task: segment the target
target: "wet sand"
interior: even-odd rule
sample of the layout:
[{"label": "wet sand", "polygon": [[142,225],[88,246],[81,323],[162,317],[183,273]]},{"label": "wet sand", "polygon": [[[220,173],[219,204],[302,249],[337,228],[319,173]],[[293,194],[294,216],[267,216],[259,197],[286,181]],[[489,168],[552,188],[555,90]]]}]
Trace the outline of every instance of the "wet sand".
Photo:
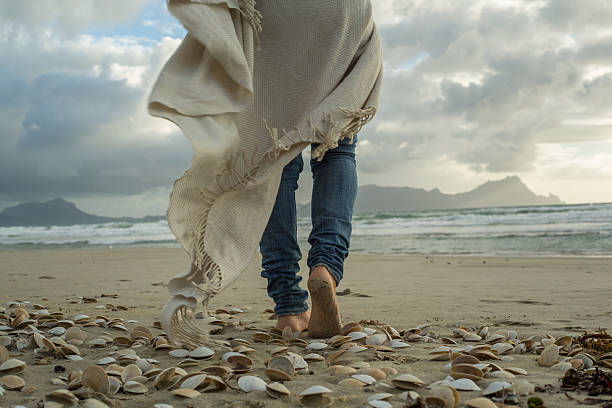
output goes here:
[{"label": "wet sand", "polygon": [[[457,326],[489,326],[491,331],[503,328],[517,330],[520,338],[547,333],[557,337],[600,328],[612,328],[612,302],[609,297],[612,284],[612,258],[532,257],[352,256],[347,260],[345,278],[338,288],[343,323],[363,321],[382,322],[402,331],[428,322],[436,334],[448,337]],[[10,301],[25,300],[43,305],[50,311],[62,310],[67,317],[82,313],[93,317],[99,314],[112,318],[134,319],[139,322],[126,324],[130,328],[139,325],[151,326],[168,298],[165,286],[167,279],[185,267],[187,259],[181,249],[100,249],[96,250],[55,250],[0,252],[0,306],[7,308]],[[259,392],[247,395],[233,390],[205,395],[194,400],[179,399],[166,390],[135,396],[116,394],[115,399],[119,406],[150,405],[157,402],[166,402],[176,407],[202,404],[206,406],[289,406],[299,404],[297,394],[315,383],[331,388],[336,399],[334,406],[363,406],[370,394],[384,390],[384,386],[370,386],[359,389],[337,386],[342,377],[330,376],[323,361],[309,366],[314,375],[301,375],[285,385],[295,394],[288,401],[274,400]],[[271,328],[274,323],[263,310],[274,307],[266,292],[266,281],[259,276],[259,268],[255,263],[239,280],[214,299],[211,309],[230,307],[251,309],[232,318],[262,328]],[[32,351],[11,351],[11,356],[29,362],[23,378],[37,389],[32,393],[6,391],[0,405],[10,406],[20,403],[30,407],[42,399],[45,393],[62,387],[52,385],[49,379],[57,377],[52,368],[60,363],[69,370],[86,367],[109,353],[110,349],[92,349],[84,344],[81,349],[85,361],[57,360],[49,365],[33,365]],[[392,366],[402,373],[412,373],[428,383],[442,379],[447,375],[441,368],[447,363],[429,361],[429,350],[437,344],[412,343],[410,348],[386,354],[367,351],[350,355],[345,362],[368,361],[372,367]],[[536,354],[512,355],[514,360],[503,365],[522,367],[530,373],[525,379],[538,386],[552,385],[552,391],[538,394],[549,407],[573,407],[578,404],[558,392],[561,373],[536,365]],[[253,373],[265,379],[263,362],[270,356],[271,345],[256,344]],[[157,358],[163,368],[181,361],[158,351],[142,349],[142,357]],[[107,333],[111,337],[121,335],[114,330],[86,327],[87,341]],[[251,332],[240,327],[226,331],[220,338],[237,337],[250,339]],[[95,307],[107,303],[126,306],[128,310],[100,310]],[[479,392],[461,392],[462,401],[478,396]],[[211,361],[202,362],[201,367],[218,364],[220,357],[217,353]],[[79,297],[95,297],[98,303],[79,303]],[[402,406],[402,401],[394,397],[389,402],[394,406]],[[569,393],[581,399],[587,395]],[[390,389],[390,393],[399,394],[400,390]]]}]

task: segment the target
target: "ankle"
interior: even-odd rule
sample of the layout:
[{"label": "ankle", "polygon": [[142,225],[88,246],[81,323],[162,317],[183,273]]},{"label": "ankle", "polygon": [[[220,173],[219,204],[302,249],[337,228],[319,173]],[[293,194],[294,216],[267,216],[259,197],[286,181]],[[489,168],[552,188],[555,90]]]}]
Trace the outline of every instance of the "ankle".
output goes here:
[{"label": "ankle", "polygon": [[336,285],[336,281],[332,274],[329,271],[326,266],[322,265],[317,265],[311,269],[311,271],[309,275],[309,279],[317,278],[318,279],[323,279],[330,282],[333,286],[335,290]]}]

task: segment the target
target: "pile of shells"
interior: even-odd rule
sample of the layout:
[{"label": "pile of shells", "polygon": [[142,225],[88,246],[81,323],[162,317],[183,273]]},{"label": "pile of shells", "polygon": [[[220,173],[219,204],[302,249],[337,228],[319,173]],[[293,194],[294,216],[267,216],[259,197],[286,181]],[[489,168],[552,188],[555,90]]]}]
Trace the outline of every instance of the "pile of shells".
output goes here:
[{"label": "pile of shells", "polygon": [[[521,337],[516,330],[461,326],[441,337],[429,323],[400,331],[389,325],[371,321],[353,322],[344,326],[340,334],[325,340],[307,339],[289,329],[281,330],[254,324],[248,308],[225,308],[194,316],[208,325],[217,345],[228,347],[222,352],[216,347],[181,348],[171,344],[157,321],[148,327],[135,321],[101,315],[90,316],[83,314],[65,316],[63,312],[51,312],[41,305],[18,301],[0,309],[0,395],[36,393],[34,386],[26,384],[23,375],[29,364],[53,365],[61,371],[50,382],[59,388],[44,394],[45,405],[51,408],[81,404],[87,407],[106,407],[100,396],[122,395],[124,399],[137,394],[153,398],[157,395],[173,398],[197,398],[206,393],[250,394],[256,398],[271,398],[286,401],[287,405],[325,406],[352,398],[351,403],[385,408],[400,404],[407,407],[434,407],[453,408],[457,406],[484,408],[517,403],[534,392],[528,371],[511,363],[519,355],[533,355],[535,369],[556,372],[561,376],[570,369],[581,370],[608,369],[612,361],[610,353],[593,354],[576,335],[556,338],[549,334]],[[415,350],[423,353],[433,368],[426,381],[411,373],[404,357]],[[112,305],[98,305],[94,308],[105,312],[128,310]],[[74,361],[84,360],[89,364],[79,364],[84,370],[66,368]],[[96,304],[96,298],[82,297],[77,304]],[[314,380],[320,384],[303,386],[305,379]],[[159,403],[156,408],[169,408],[169,404]],[[384,365],[387,360],[397,363]]]}]

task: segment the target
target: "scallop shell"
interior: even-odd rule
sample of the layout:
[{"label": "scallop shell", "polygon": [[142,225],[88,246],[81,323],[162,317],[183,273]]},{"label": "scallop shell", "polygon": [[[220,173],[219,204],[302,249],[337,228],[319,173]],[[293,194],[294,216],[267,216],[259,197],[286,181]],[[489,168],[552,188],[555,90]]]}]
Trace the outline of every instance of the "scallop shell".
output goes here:
[{"label": "scallop shell", "polygon": [[556,363],[559,356],[559,349],[557,345],[553,344],[546,347],[543,351],[538,359],[538,365],[545,367],[552,367]]},{"label": "scallop shell", "polygon": [[340,381],[339,381],[337,385],[343,387],[363,387],[367,385],[367,384],[363,382],[353,378],[346,378]]},{"label": "scallop shell", "polygon": [[357,369],[356,369],[352,367],[348,367],[340,365],[336,365],[338,366],[333,366],[330,368],[334,375],[340,375],[353,374],[357,372]]},{"label": "scallop shell", "polygon": [[62,389],[56,390],[49,393],[45,395],[45,401],[58,402],[63,406],[76,406],[79,401],[77,397],[69,390]]},{"label": "scallop shell", "polygon": [[300,392],[300,396],[304,397],[305,396],[320,395],[333,393],[331,392],[333,391],[323,386],[317,385],[308,388],[301,393]]},{"label": "scallop shell", "polygon": [[325,357],[324,357],[319,354],[315,353],[311,353],[309,354],[308,354],[303,357],[305,361],[310,362],[316,362],[325,361]]},{"label": "scallop shell", "polygon": [[471,399],[466,402],[466,407],[473,408],[497,408],[497,406],[494,402],[489,399],[481,397],[477,398]]},{"label": "scallop shell", "polygon": [[498,371],[493,371],[485,374],[485,378],[492,379],[510,379],[515,378],[515,375],[505,370],[496,370]]},{"label": "scallop shell", "polygon": [[290,395],[290,391],[282,384],[277,382],[273,382],[266,385],[266,392],[270,397],[275,398],[279,398]]},{"label": "scallop shell", "polygon": [[296,371],[300,372],[301,371],[307,371],[308,369],[308,364],[303,358],[303,357],[298,354],[291,352],[287,352],[285,356],[290,360],[294,367]]},{"label": "scallop shell", "polygon": [[224,366],[212,366],[205,368],[201,371],[207,374],[219,377],[226,380],[230,376],[232,372],[231,368]]},{"label": "scallop shell", "polygon": [[480,391],[481,389],[473,380],[466,378],[461,378],[450,382],[450,386],[459,391]]},{"label": "scallop shell", "polygon": [[7,375],[0,378],[0,382],[2,387],[10,391],[20,391],[25,385],[25,381],[20,377],[13,375]]},{"label": "scallop shell", "polygon": [[354,331],[356,332],[351,332],[346,335],[352,339],[352,341],[358,341],[364,339],[368,336],[366,333],[358,331]]},{"label": "scallop shell", "polygon": [[351,376],[351,377],[368,385],[370,385],[374,384],[377,380],[373,377],[369,375],[365,374],[355,374]]},{"label": "scallop shell", "polygon": [[189,350],[183,349],[173,349],[175,350],[171,350],[168,354],[173,357],[180,358],[184,358],[189,356],[190,354]]},{"label": "scallop shell", "polygon": [[306,346],[307,351],[308,350],[322,350],[327,348],[329,346],[328,345],[322,342],[318,341],[314,341],[310,343]]},{"label": "scallop shell", "polygon": [[[457,392],[452,388],[445,386],[437,386],[432,388],[429,394],[426,398],[426,402],[430,403],[433,402],[439,405],[438,401],[442,402],[442,407],[447,408],[452,408],[456,406],[459,401],[459,396],[454,394]],[[435,406],[437,405],[431,404]]]},{"label": "scallop shell", "polygon": [[109,408],[109,406],[99,400],[90,398],[83,401],[82,407],[85,408]]},{"label": "scallop shell", "polygon": [[109,394],[110,388],[109,379],[105,371],[100,367],[96,365],[93,365],[88,367],[83,373],[82,377],[82,381],[83,385],[88,387],[97,392],[105,394]]},{"label": "scallop shell", "polygon": [[147,393],[148,389],[145,385],[135,381],[128,381],[124,384],[123,388],[124,392],[126,392],[132,394],[142,394]]},{"label": "scallop shell", "polygon": [[481,363],[479,359],[471,355],[464,354],[457,357],[452,361],[452,365],[463,364],[468,364],[472,365]]},{"label": "scallop shell", "polygon": [[189,357],[199,359],[206,359],[210,358],[214,355],[214,351],[206,347],[199,347],[189,352]]},{"label": "scallop shell", "polygon": [[386,334],[382,333],[377,333],[372,335],[371,335],[366,338],[366,344],[369,345],[373,345],[378,346],[382,345],[389,340]]},{"label": "scallop shell", "polygon": [[491,383],[487,386],[483,392],[483,396],[493,395],[499,392],[504,390],[511,389],[513,385],[509,383],[504,381],[496,381]]},{"label": "scallop shell", "polygon": [[532,384],[525,380],[518,380],[514,382],[514,389],[516,393],[522,396],[526,396],[534,392],[536,387]]},{"label": "scallop shell", "polygon": [[121,374],[121,378],[124,383],[130,380],[135,377],[138,377],[142,375],[142,371],[140,367],[138,365],[134,364],[129,364],[129,365],[125,367],[125,368]]},{"label": "scallop shell", "polygon": [[224,379],[218,376],[212,375],[207,375],[204,381],[206,385],[205,392],[209,392],[222,391],[227,390],[228,386]]},{"label": "scallop shell", "polygon": [[505,370],[513,374],[518,375],[528,375],[528,372],[525,370],[521,368],[517,367],[509,367],[505,368]]},{"label": "scallop shell", "polygon": [[450,375],[455,379],[463,378],[467,378],[472,380],[477,381],[483,378],[484,374],[482,370],[474,365],[466,364],[456,364],[451,367]]},{"label": "scallop shell", "polygon": [[426,384],[422,380],[415,376],[410,374],[402,374],[397,376],[392,379],[392,383],[398,388],[404,390],[412,390],[420,387]]},{"label": "scallop shell", "polygon": [[4,374],[15,373],[20,373],[24,371],[26,366],[26,363],[20,360],[16,359],[9,359],[0,365],[0,372]]},{"label": "scallop shell", "polygon": [[387,377],[387,373],[381,369],[377,368],[366,368],[361,371],[361,374],[365,374],[372,377],[377,381],[379,381],[383,380]]},{"label": "scallop shell", "polygon": [[174,394],[181,397],[188,398],[194,398],[200,396],[201,394],[199,391],[191,389],[176,389],[171,391]]},{"label": "scallop shell", "polygon": [[291,359],[287,356],[276,356],[271,359],[268,363],[268,368],[273,369],[279,370],[285,372],[288,376],[292,377],[295,373],[295,367]]},{"label": "scallop shell", "polygon": [[373,401],[368,401],[368,405],[375,408],[392,408],[392,406],[389,402],[382,400],[371,400]]},{"label": "scallop shell", "polygon": [[276,369],[272,368],[268,368],[264,370],[266,375],[271,381],[291,381],[293,377],[281,370]]},{"label": "scallop shell", "polygon": [[175,375],[176,371],[176,367],[170,367],[160,372],[154,379],[153,386],[158,389],[167,389],[174,385],[174,381],[171,380]]},{"label": "scallop shell", "polygon": [[572,364],[569,362],[558,362],[551,367],[552,370],[564,372],[572,368]]},{"label": "scallop shell", "polygon": [[243,376],[238,379],[238,387],[243,391],[247,393],[255,391],[266,391],[266,383],[261,379],[257,377],[246,375],[248,376]]}]

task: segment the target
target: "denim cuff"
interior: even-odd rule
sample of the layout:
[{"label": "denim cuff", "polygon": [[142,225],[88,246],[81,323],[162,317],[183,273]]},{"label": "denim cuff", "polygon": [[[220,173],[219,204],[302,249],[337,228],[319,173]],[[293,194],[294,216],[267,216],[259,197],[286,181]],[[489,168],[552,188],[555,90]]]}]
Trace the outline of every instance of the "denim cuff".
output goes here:
[{"label": "denim cuff", "polygon": [[301,314],[305,312],[309,309],[308,305],[304,302],[303,306],[299,307],[297,306],[286,308],[288,307],[279,307],[281,308],[276,307],[274,308],[275,314],[277,317],[290,315],[297,315]]}]

